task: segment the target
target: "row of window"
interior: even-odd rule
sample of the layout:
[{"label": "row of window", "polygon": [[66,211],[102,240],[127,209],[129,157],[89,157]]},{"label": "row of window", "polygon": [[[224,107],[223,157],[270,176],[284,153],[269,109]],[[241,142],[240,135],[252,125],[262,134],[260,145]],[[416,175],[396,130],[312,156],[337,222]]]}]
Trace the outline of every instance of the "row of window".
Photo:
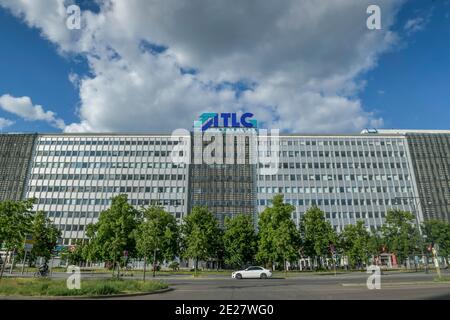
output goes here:
[{"label": "row of window", "polygon": [[[149,137],[139,139],[139,138],[122,139],[106,138],[70,139],[65,138],[45,139],[38,140],[38,145],[133,145],[137,146],[156,145],[176,145],[180,143],[187,143],[188,137],[183,138],[173,141],[170,139],[161,139]],[[281,137],[280,145],[285,146],[295,146],[299,145],[314,146],[393,146],[403,146],[403,141],[397,140],[364,139],[342,140],[344,139],[336,140],[318,140],[294,139],[288,140],[282,137]],[[264,140],[259,143],[264,145]]]},{"label": "row of window", "polygon": [[[377,212],[368,211],[370,212],[325,212],[325,218],[330,219],[371,219],[375,218],[377,219],[381,218],[385,218],[386,214],[385,212],[381,212],[375,211]],[[297,219],[297,213],[296,212],[292,213],[292,219]],[[305,214],[302,212],[298,215],[300,219]]]},{"label": "row of window", "polygon": [[255,202],[253,201],[237,200],[232,201],[230,200],[194,200],[194,205],[206,206],[211,207],[221,207],[219,206],[226,207],[254,207]]},{"label": "row of window", "polygon": [[[365,163],[359,162],[343,162],[345,163],[337,162],[310,162],[306,163],[292,162],[278,162],[278,168],[283,169],[390,169],[396,169],[407,168],[407,162],[369,162]],[[276,162],[264,164],[262,163],[259,164],[259,168],[276,168]]]},{"label": "row of window", "polygon": [[66,192],[93,193],[158,193],[185,193],[185,187],[142,187],[108,186],[29,186],[29,192],[58,192],[62,193]]},{"label": "row of window", "polygon": [[185,168],[186,164],[182,163],[179,164],[171,162],[34,162],[34,168],[61,168],[84,169],[91,169],[96,168],[103,169],[120,168],[143,169],[157,168],[160,169]]},{"label": "row of window", "polygon": [[163,181],[174,180],[185,180],[185,175],[179,174],[180,175],[170,174],[119,174],[32,174],[31,177],[32,180],[90,180],[119,180],[123,181],[128,180],[159,180]]},{"label": "row of window", "polygon": [[63,212],[59,211],[49,211],[47,212],[46,213],[47,217],[52,218],[98,218],[99,216],[99,212],[85,211],[67,211]]},{"label": "row of window", "polygon": [[245,188],[241,188],[233,186],[234,187],[228,188],[193,188],[193,193],[196,194],[219,194],[217,195],[224,194],[236,194],[238,193],[251,195],[252,191],[252,189]]},{"label": "row of window", "polygon": [[[73,211],[63,211],[65,212],[59,211],[48,211],[46,214],[48,218],[98,218],[100,214],[99,212]],[[182,212],[178,212],[174,213],[175,218],[180,218],[182,214],[180,213]]]},{"label": "row of window", "polygon": [[[172,151],[165,151],[161,150],[153,151],[80,151],[66,150],[52,151],[42,150],[36,152],[36,156],[44,156],[67,157],[169,157],[172,155]],[[176,153],[175,156],[183,157],[183,151],[177,151],[177,155]]]},{"label": "row of window", "polygon": [[282,194],[302,194],[319,193],[317,194],[326,193],[371,193],[407,193],[412,194],[412,187],[397,187],[390,187],[382,186],[375,187],[370,187],[259,187],[258,191],[261,195],[266,193],[271,194],[283,193]]},{"label": "row of window", "polygon": [[77,224],[72,225],[68,224],[62,224],[57,226],[60,231],[85,231],[85,225]]},{"label": "row of window", "polygon": [[276,152],[267,150],[268,151],[259,151],[258,154],[260,156],[275,156],[278,152],[279,157],[283,156],[284,157],[294,158],[303,157],[350,157],[382,157],[386,158],[399,157],[405,157],[406,155],[404,151],[280,151]]},{"label": "row of window", "polygon": [[[39,198],[36,204],[43,205],[105,205],[111,205],[112,201],[111,199],[72,199],[50,198]],[[132,205],[156,205],[179,206],[184,205],[184,200],[180,199],[162,199],[158,200],[142,199],[129,199],[129,203]]]},{"label": "row of window", "polygon": [[[285,202],[295,206],[310,206],[315,205],[319,206],[324,205],[340,205],[344,206],[361,205],[361,206],[368,205],[377,205],[381,206],[396,205],[407,205],[413,202],[413,199],[403,199],[286,199]],[[259,199],[259,206],[268,206],[272,205],[272,199]]]},{"label": "row of window", "polygon": [[[391,140],[369,139],[339,140],[301,140],[297,139],[287,140],[281,137],[280,145],[285,146],[295,146],[299,145],[314,146],[372,146],[402,146],[404,145],[403,141],[397,140]],[[267,142],[261,140],[259,144],[266,144],[271,142],[270,139]]]},{"label": "row of window", "polygon": [[317,174],[303,174],[305,175],[286,174],[282,175],[281,174],[277,175],[259,175],[259,180],[262,181],[410,181],[410,175],[406,174],[356,174],[348,174],[344,175],[340,174],[336,175],[328,174],[323,175]]},{"label": "row of window", "polygon": [[92,140],[88,139],[77,139],[71,140],[67,139],[51,140],[40,140],[37,145],[92,145],[105,146],[109,145],[118,146],[137,146],[160,145],[177,145],[186,141],[175,141],[164,139],[153,139],[145,138],[147,139],[119,140],[106,140],[96,139]]},{"label": "row of window", "polygon": [[385,218],[385,212],[374,212],[368,211],[370,212],[331,212],[333,213],[327,212],[325,215],[327,219],[352,219],[356,218],[357,219],[378,218]]}]

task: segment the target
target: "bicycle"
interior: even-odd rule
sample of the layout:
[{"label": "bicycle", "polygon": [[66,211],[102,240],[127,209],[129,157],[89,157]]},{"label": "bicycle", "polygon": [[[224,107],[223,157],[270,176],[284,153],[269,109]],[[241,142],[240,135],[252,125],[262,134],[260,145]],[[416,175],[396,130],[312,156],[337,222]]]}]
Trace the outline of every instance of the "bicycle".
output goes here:
[{"label": "bicycle", "polygon": [[49,276],[49,269],[47,265],[46,265],[39,267],[38,271],[35,272],[33,276],[37,278],[45,278]]}]

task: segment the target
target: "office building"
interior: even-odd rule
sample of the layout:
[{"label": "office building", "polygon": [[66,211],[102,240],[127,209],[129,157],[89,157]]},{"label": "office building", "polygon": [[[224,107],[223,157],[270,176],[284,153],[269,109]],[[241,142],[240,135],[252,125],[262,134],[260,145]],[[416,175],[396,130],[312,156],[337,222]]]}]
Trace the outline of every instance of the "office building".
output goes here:
[{"label": "office building", "polygon": [[[213,155],[224,160],[214,164],[205,163],[203,158],[209,142],[201,141],[201,149],[195,142],[195,133],[188,132],[180,135],[128,134],[0,134],[0,199],[37,198],[35,210],[44,210],[62,231],[64,244],[74,244],[76,240],[85,238],[86,225],[97,221],[100,212],[109,206],[114,195],[127,194],[131,204],[137,207],[160,204],[180,222],[195,205],[206,205],[216,216],[222,225],[225,218],[240,214],[250,214],[257,220],[258,213],[271,204],[274,194],[283,193],[286,201],[296,207],[292,218],[298,225],[305,211],[314,204],[320,207],[335,229],[339,231],[346,225],[362,219],[368,229],[377,230],[382,226],[387,211],[393,207],[413,212],[418,222],[431,219],[450,220],[450,131],[367,130],[360,134],[318,135],[281,134],[276,142],[277,148],[271,152],[274,143],[251,138],[259,131],[254,129],[248,138],[249,131],[235,132],[236,138],[228,140],[223,130],[222,151],[212,150]],[[275,163],[262,163],[257,158],[269,154],[275,157]],[[232,164],[226,160],[227,156],[243,160]],[[186,162],[175,162],[173,156],[186,158]],[[268,150],[260,149],[265,143]],[[242,140],[238,138],[240,134],[245,136]]]}]

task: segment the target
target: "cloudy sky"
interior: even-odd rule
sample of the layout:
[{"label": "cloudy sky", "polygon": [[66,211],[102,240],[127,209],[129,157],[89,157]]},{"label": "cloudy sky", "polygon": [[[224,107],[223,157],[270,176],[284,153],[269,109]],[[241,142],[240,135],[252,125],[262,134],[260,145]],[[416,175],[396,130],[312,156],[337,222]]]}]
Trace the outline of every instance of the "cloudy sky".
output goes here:
[{"label": "cloudy sky", "polygon": [[[449,129],[450,107],[450,0],[290,0],[274,1],[242,0],[99,0],[95,1],[47,0],[0,0],[0,127],[1,131],[90,132],[119,131],[169,132],[177,128],[190,128],[201,112],[252,112],[263,126],[294,132],[355,132],[367,127]],[[369,30],[366,25],[367,7],[373,3],[381,7],[382,30]],[[67,7],[75,3],[82,8],[81,30],[66,28]]]}]

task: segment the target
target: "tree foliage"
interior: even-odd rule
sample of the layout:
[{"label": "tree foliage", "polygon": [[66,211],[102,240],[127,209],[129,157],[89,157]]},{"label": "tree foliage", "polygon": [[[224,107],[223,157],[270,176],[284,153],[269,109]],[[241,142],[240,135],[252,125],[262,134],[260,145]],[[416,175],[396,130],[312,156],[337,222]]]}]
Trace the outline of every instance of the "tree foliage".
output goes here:
[{"label": "tree foliage", "polygon": [[32,211],[34,200],[17,201],[7,200],[0,202],[0,246],[3,245],[9,252],[15,248],[19,248],[23,247],[24,242],[26,235],[30,232],[32,223]]},{"label": "tree foliage", "polygon": [[439,244],[439,250],[438,254],[443,256],[447,258],[450,256],[450,224],[447,222],[439,220],[432,220],[426,221],[423,225],[422,230],[427,240],[426,240],[428,244]]},{"label": "tree foliage", "polygon": [[364,264],[368,264],[370,256],[372,255],[371,244],[373,247],[373,241],[370,232],[365,229],[364,222],[360,220],[354,225],[346,225],[344,229],[340,235],[341,239],[341,246],[344,254],[348,257],[350,265],[354,266],[361,266]]},{"label": "tree foliage", "polygon": [[88,260],[88,256],[87,251],[89,245],[81,240],[78,240],[72,249],[70,251],[66,246],[61,253],[62,258],[67,260],[70,265],[79,265],[84,262]]},{"label": "tree foliage", "polygon": [[278,262],[293,261],[298,255],[300,244],[300,239],[298,231],[295,225],[291,219],[291,215],[295,208],[294,206],[283,202],[283,195],[275,195],[272,201],[273,205],[265,209],[260,215],[258,225],[259,227],[257,260],[267,264],[271,264]]},{"label": "tree foliage", "polygon": [[34,242],[33,247],[31,251],[31,260],[35,259],[39,257],[43,257],[46,262],[51,258],[51,254],[57,243],[58,239],[61,235],[60,231],[46,215],[43,211],[38,211],[33,217],[31,232]]},{"label": "tree foliage", "polygon": [[257,237],[256,235],[252,217],[249,215],[238,215],[233,218],[227,218],[225,221],[225,228],[223,236],[223,239],[225,251],[225,263],[232,266],[241,267],[249,263],[253,262],[257,248]]},{"label": "tree foliage", "polygon": [[330,256],[330,244],[337,244],[337,235],[329,222],[325,218],[324,212],[316,206],[313,206],[306,211],[301,220],[301,224],[300,228],[303,245],[302,247],[304,256],[315,257],[323,257]]},{"label": "tree foliage", "polygon": [[220,243],[220,231],[216,217],[205,207],[197,206],[192,209],[191,213],[184,218],[184,223],[182,226],[182,253],[184,257],[195,259],[195,271],[197,271],[197,265],[199,260],[206,260],[217,255],[217,244]]},{"label": "tree foliage", "polygon": [[143,210],[144,221],[139,225],[136,237],[136,246],[138,255],[147,259],[153,256],[156,251],[156,261],[168,261],[173,260],[178,253],[179,231],[175,218],[161,207],[157,206],[153,206]]},{"label": "tree foliage", "polygon": [[89,244],[92,255],[99,257],[105,261],[109,261],[113,263],[113,270],[123,255],[126,250],[130,257],[135,256],[136,250],[136,244],[135,239],[136,229],[139,223],[139,214],[138,210],[128,203],[127,195],[118,195],[112,199],[111,207],[101,212],[98,222],[88,228],[88,235],[92,238]]},{"label": "tree foliage", "polygon": [[387,211],[385,222],[381,229],[384,241],[387,246],[388,250],[396,255],[398,259],[402,262],[411,254],[417,251],[418,245],[420,242],[419,232],[414,223],[415,220],[413,215],[409,212],[396,209]]},{"label": "tree foliage", "polygon": [[[30,232],[32,220],[32,212],[31,212],[35,199],[29,199],[31,200],[19,201],[6,200],[0,202],[0,250],[3,246],[6,250],[6,255],[8,255],[11,251],[24,249],[23,247],[26,235]],[[0,271],[0,279],[2,278],[6,264],[3,262]]]}]

